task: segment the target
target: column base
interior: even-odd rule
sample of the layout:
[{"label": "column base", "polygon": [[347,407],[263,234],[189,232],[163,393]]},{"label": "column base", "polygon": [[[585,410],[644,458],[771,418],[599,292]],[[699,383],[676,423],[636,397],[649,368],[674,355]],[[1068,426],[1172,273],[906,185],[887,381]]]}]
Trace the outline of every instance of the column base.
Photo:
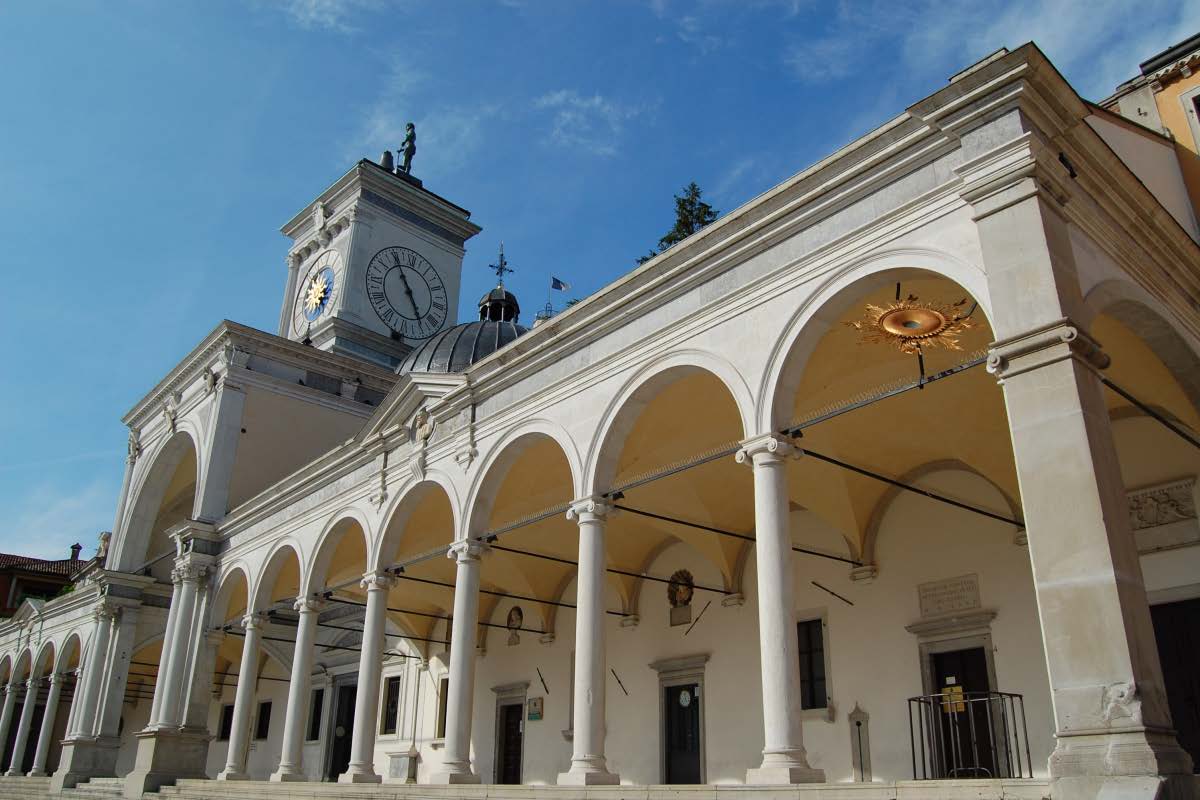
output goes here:
[{"label": "column base", "polygon": [[804,748],[790,748],[790,749],[764,752],[764,759],[760,767],[747,770],[746,783],[750,785],[785,785],[805,783],[825,783],[824,770],[814,769],[808,765]]},{"label": "column base", "polygon": [[250,775],[246,772],[231,771],[227,768],[218,773],[215,780],[222,781],[247,781],[251,780]]},{"label": "column base", "polygon": [[361,784],[382,783],[382,777],[374,772],[372,768],[361,765],[357,765],[351,764],[346,772],[338,777],[337,782],[344,784]]},{"label": "column base", "polygon": [[295,768],[290,766],[285,768],[281,765],[269,778],[269,782],[307,782],[309,779],[304,773]]},{"label": "column base", "polygon": [[205,769],[211,736],[204,730],[183,728],[170,731],[163,729],[147,729],[136,734],[137,744],[134,767],[124,780],[124,796],[128,798],[141,798],[144,792],[156,792],[163,786],[172,785],[180,778],[208,778]]},{"label": "column base", "polygon": [[119,742],[116,738],[78,737],[64,739],[58,767],[51,779],[50,792],[54,794],[60,793],[65,789],[72,789],[82,782],[95,777],[115,777],[115,769],[119,747]]},{"label": "column base", "polygon": [[580,771],[569,771],[565,773],[560,773],[557,777],[557,785],[568,786],[587,786],[620,785],[620,775],[602,770]]},{"label": "column base", "polygon": [[42,770],[32,770],[26,774],[26,777],[46,777],[48,773]]},{"label": "column base", "polygon": [[1132,731],[1078,735],[1058,735],[1056,748],[1049,758],[1052,797],[1064,800],[1081,800],[1099,797],[1114,797],[1153,800],[1170,800],[1200,796],[1200,787],[1192,774],[1192,762],[1188,755],[1178,744],[1173,731],[1151,731],[1143,729]]}]

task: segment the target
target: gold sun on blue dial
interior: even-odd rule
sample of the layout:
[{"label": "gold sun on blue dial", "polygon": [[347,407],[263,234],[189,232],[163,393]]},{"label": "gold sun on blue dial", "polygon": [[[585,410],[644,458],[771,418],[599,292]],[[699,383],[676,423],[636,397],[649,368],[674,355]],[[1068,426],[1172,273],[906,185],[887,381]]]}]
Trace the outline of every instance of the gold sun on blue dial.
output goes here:
[{"label": "gold sun on blue dial", "polygon": [[302,334],[332,308],[336,292],[339,286],[341,261],[337,252],[331,250],[322,254],[314,260],[299,283],[295,306],[294,319],[295,330]]}]

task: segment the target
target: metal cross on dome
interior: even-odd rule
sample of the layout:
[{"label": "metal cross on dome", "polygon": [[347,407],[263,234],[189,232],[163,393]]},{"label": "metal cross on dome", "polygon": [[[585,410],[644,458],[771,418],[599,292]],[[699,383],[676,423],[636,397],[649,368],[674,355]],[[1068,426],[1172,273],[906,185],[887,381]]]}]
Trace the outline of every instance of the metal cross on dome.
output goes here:
[{"label": "metal cross on dome", "polygon": [[488,268],[495,271],[498,277],[498,285],[503,287],[503,277],[506,272],[511,273],[515,271],[509,267],[505,257],[503,242],[501,242],[499,248],[499,259],[497,264],[490,264]]}]

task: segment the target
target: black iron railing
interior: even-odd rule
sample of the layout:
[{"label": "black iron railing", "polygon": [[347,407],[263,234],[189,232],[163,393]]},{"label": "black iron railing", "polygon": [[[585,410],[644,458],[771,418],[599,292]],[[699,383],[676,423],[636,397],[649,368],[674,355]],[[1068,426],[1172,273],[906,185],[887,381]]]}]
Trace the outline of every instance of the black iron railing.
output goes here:
[{"label": "black iron railing", "polygon": [[1032,778],[1032,769],[1022,695],[1003,692],[961,692],[958,687],[948,687],[941,693],[908,698],[910,738],[912,753],[913,776],[914,780],[960,778]]}]

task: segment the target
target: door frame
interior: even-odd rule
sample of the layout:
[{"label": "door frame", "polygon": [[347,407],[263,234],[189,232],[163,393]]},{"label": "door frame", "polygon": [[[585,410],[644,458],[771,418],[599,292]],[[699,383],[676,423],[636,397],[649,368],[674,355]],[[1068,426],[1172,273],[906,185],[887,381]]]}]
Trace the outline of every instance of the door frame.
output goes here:
[{"label": "door frame", "polygon": [[[334,732],[337,722],[338,702],[341,689],[350,685],[357,687],[358,679],[358,672],[350,672],[333,676],[328,685],[328,690],[330,697],[328,704],[329,711],[324,725],[326,743],[320,782],[330,782],[329,774],[332,766],[334,740]],[[333,780],[337,780],[336,775]]]},{"label": "door frame", "polygon": [[495,707],[493,756],[492,771],[492,784],[499,784],[498,770],[499,766],[502,735],[502,719],[501,710],[503,706],[521,704],[521,773],[518,785],[523,785],[523,781],[525,762],[526,724],[526,706],[528,689],[532,682],[526,680],[493,686],[492,691],[496,694]]},{"label": "door frame", "polygon": [[940,687],[935,686],[932,665],[932,656],[943,653],[982,648],[985,658],[989,691],[998,691],[994,665],[992,640],[990,630],[973,635],[919,642],[919,649],[921,661],[922,682],[926,695],[938,693]]},{"label": "door frame", "polygon": [[700,779],[701,784],[707,784],[706,723],[707,692],[705,685],[705,667],[711,656],[709,652],[694,655],[665,659],[650,663],[649,666],[658,673],[659,683],[657,702],[659,719],[659,744],[660,782],[666,785],[667,775],[667,721],[665,712],[666,688],[682,685],[695,684],[699,687],[700,710],[699,719],[699,745]]}]

